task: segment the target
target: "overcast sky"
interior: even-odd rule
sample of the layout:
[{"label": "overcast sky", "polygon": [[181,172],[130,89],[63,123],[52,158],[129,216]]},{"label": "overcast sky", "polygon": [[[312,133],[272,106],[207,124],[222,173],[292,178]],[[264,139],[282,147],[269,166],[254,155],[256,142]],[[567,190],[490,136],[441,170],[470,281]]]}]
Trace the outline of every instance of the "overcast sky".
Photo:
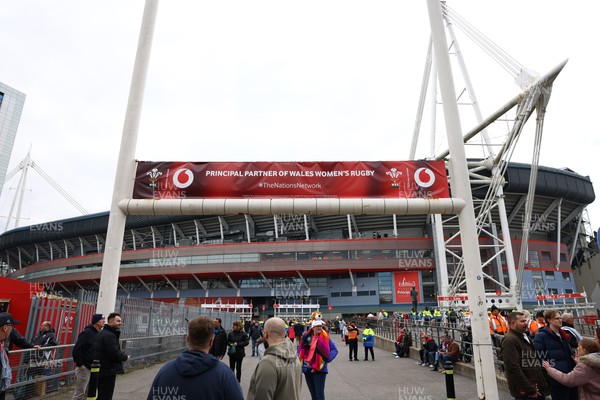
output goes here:
[{"label": "overcast sky", "polygon": [[[426,1],[230,1],[164,0],[160,2],[136,156],[139,160],[208,161],[332,161],[408,160],[430,29]],[[90,212],[108,211],[144,2],[140,0],[98,2],[65,0],[0,0],[0,81],[27,95],[9,169],[23,158],[31,145],[33,160]],[[493,2],[449,0],[447,4],[527,68],[543,74],[568,57],[569,61],[555,83],[545,122],[540,164],[558,168],[567,167],[598,182],[600,173],[597,163],[600,140],[598,133],[598,48],[600,1],[526,1],[508,0]],[[509,75],[455,28],[484,117],[492,113],[520,91]],[[77,216],[77,211],[32,171],[23,209],[24,225]],[[530,120],[512,161],[531,162],[534,118]],[[6,183],[0,203],[0,215],[6,217],[17,181]],[[417,157],[429,157],[429,119],[426,115]],[[471,111],[462,106],[464,132],[474,125]],[[600,206],[589,206],[593,228],[600,224]],[[499,143],[507,130],[500,125],[490,132]],[[462,91],[462,81],[457,80],[457,93]],[[0,231],[4,229],[5,218],[0,220]],[[437,152],[445,146],[438,140]],[[481,153],[475,146],[468,151]]]}]

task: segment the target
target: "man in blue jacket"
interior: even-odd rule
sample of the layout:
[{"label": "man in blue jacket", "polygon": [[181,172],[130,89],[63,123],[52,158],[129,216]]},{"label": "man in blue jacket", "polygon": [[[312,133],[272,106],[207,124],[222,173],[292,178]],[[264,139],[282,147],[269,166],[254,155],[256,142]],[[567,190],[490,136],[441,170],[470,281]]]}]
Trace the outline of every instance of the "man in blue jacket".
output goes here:
[{"label": "man in blue jacket", "polygon": [[87,326],[79,335],[73,349],[72,354],[74,362],[76,366],[76,381],[74,393],[72,399],[75,400],[83,400],[87,398],[88,386],[91,374],[91,365],[93,361],[93,346],[97,333],[103,328],[105,321],[104,315],[95,313],[92,317],[91,324]]},{"label": "man in blue jacket", "polygon": [[175,359],[165,364],[156,375],[146,400],[156,400],[168,398],[189,399],[198,398],[200,390],[204,400],[243,400],[244,398],[240,384],[231,369],[214,356],[209,354],[214,338],[214,322],[209,318],[203,316],[193,319],[189,324],[186,338],[189,349],[183,352]]}]

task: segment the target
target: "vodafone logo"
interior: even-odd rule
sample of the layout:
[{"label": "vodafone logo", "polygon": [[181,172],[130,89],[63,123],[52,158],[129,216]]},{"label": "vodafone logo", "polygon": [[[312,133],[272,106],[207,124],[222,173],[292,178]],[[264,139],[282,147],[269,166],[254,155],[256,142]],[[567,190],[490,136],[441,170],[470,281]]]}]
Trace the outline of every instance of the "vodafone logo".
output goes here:
[{"label": "vodafone logo", "polygon": [[188,187],[193,183],[194,177],[193,173],[187,168],[177,169],[173,175],[173,184],[180,189],[184,189]]},{"label": "vodafone logo", "polygon": [[428,168],[423,167],[416,170],[414,174],[414,178],[416,183],[423,188],[427,188],[432,186],[435,182],[435,176],[433,172]]}]

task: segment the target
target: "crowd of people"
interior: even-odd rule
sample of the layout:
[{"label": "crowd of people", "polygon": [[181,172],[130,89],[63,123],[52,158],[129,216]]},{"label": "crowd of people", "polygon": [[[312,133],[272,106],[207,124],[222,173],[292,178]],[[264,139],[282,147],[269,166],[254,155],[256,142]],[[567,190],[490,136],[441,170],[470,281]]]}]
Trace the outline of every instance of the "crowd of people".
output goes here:
[{"label": "crowd of people", "polygon": [[[155,377],[147,399],[160,398],[166,394],[176,394],[182,398],[193,398],[200,387],[207,388],[202,395],[209,399],[244,399],[241,387],[242,363],[246,355],[260,358],[251,378],[246,399],[299,399],[303,379],[312,399],[324,399],[328,364],[335,359],[339,351],[331,337],[337,333],[348,348],[348,361],[358,361],[358,345],[362,342],[364,354],[362,361],[375,361],[374,346],[375,341],[374,314],[369,314],[361,331],[354,320],[324,321],[319,314],[308,322],[286,321],[273,316],[266,321],[234,321],[228,333],[219,318],[198,317],[189,322],[187,340],[188,350],[164,365]],[[516,399],[544,399],[548,394],[554,399],[600,399],[600,328],[596,329],[594,339],[584,338],[574,326],[574,315],[553,310],[539,311],[534,317],[527,311],[502,311],[492,305],[488,316],[490,333],[493,342],[500,350],[499,358],[502,362],[511,394]],[[91,322],[79,335],[72,354],[76,370],[76,381],[73,399],[86,399],[93,360],[100,360],[97,390],[97,400],[112,400],[117,375],[123,372],[123,363],[130,357],[120,349],[120,328],[123,322],[120,314],[112,313],[106,317],[101,314],[92,315]],[[0,400],[4,397],[11,378],[7,355],[10,346],[40,349],[58,344],[54,330],[49,322],[43,321],[37,334],[29,342],[12,327],[19,323],[9,313],[0,313],[1,379]],[[428,327],[420,334],[419,365],[441,372],[462,359],[461,348],[448,329],[437,343]],[[419,324],[404,324],[395,341],[394,358],[407,357],[414,342],[409,327],[418,328]],[[43,370],[36,363],[36,368],[30,368],[30,373],[41,374]],[[42,350],[31,354],[33,358],[49,352]],[[229,368],[222,361],[226,355],[229,359]]]},{"label": "crowd of people", "polygon": [[553,400],[600,399],[600,328],[596,329],[594,339],[583,338],[573,325],[574,317],[569,313],[561,313],[557,310],[549,310],[537,314],[534,320],[529,313],[511,312],[505,317],[501,315],[497,318],[508,327],[504,334],[497,330],[492,333],[500,338],[500,344],[505,372],[511,394],[516,399],[545,399],[548,394]]}]

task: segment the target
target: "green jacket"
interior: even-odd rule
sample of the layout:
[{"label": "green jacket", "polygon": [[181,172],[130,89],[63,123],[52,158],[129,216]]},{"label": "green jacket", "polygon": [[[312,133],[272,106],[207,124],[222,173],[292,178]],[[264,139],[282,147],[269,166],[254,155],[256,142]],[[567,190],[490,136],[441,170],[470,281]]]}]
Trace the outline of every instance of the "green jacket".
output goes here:
[{"label": "green jacket", "polygon": [[299,400],[302,381],[301,363],[297,357],[296,348],[290,340],[286,338],[280,343],[276,345],[268,347],[265,352],[264,357],[258,364],[251,379],[247,396],[247,400]]}]

